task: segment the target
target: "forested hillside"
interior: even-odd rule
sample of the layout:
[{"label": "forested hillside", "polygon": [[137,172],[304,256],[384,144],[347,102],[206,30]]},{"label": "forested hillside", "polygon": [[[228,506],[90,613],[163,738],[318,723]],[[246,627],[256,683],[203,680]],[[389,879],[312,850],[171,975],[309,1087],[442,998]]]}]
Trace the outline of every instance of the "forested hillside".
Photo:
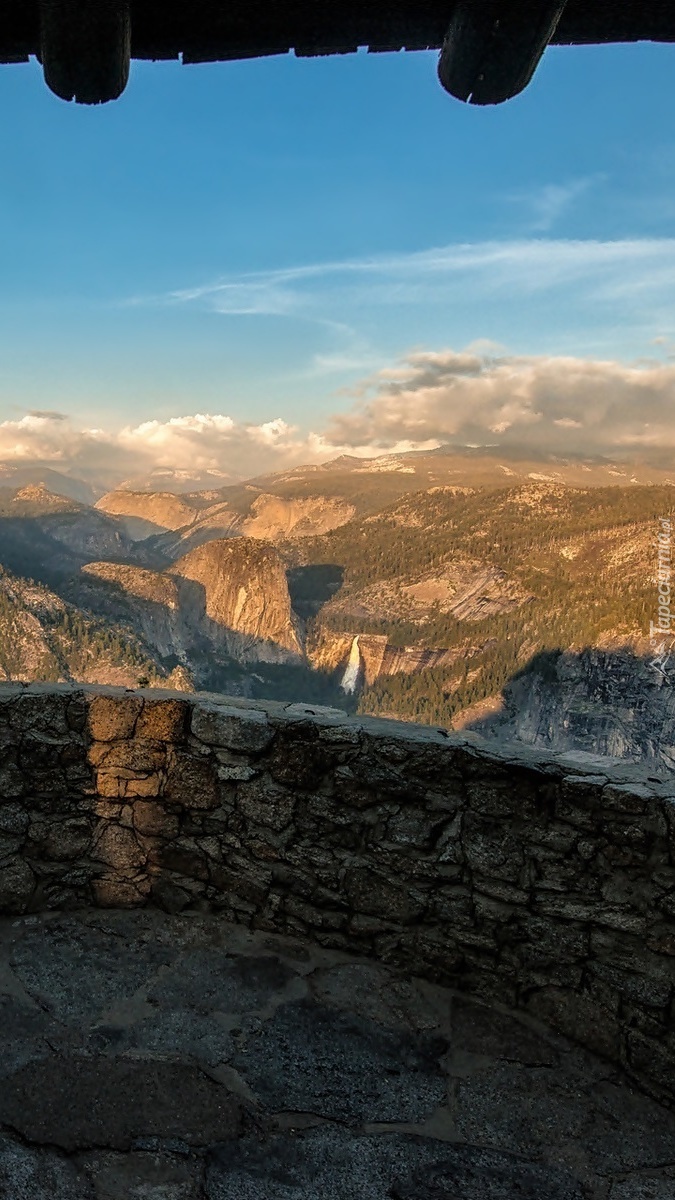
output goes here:
[{"label": "forested hillside", "polygon": [[[134,684],[140,679],[290,701],[304,700],[449,726],[482,720],[514,678],[526,680],[508,693],[526,704],[530,677],[539,696],[548,667],[563,652],[577,655],[588,648],[645,655],[649,623],[656,613],[656,539],[660,519],[671,514],[675,492],[670,482],[648,481],[646,469],[602,463],[549,465],[544,473],[529,462],[438,452],[366,460],[347,458],[237,485],[180,495],[116,491],[93,507],[35,484],[0,491],[0,671],[9,678],[77,678]],[[349,655],[360,664],[350,693],[341,688]],[[562,707],[541,699],[540,709],[559,723]],[[629,656],[617,666],[617,678],[636,674]],[[577,700],[587,684],[575,675]]]},{"label": "forested hillside", "polygon": [[[671,511],[673,492],[670,487],[572,489],[534,483],[524,487],[460,494],[443,488],[414,495],[374,517],[354,522],[322,538],[304,542],[294,551],[295,564],[342,571],[342,586],[310,621],[309,646],[325,641],[327,632],[384,635],[391,644],[456,649],[457,664],[413,674],[382,676],[364,689],[360,697],[360,711],[403,715],[416,720],[449,723],[456,713],[500,691],[510,677],[540,651],[626,644],[640,646],[655,610],[656,536],[659,518]],[[472,574],[502,586],[485,615],[485,588],[468,607],[455,601]]]},{"label": "forested hillside", "polygon": [[170,672],[149,654],[132,631],[98,619],[63,600],[43,586],[29,580],[19,579],[0,567],[0,680],[27,680],[96,682],[128,686],[187,687],[191,681],[184,672]]}]

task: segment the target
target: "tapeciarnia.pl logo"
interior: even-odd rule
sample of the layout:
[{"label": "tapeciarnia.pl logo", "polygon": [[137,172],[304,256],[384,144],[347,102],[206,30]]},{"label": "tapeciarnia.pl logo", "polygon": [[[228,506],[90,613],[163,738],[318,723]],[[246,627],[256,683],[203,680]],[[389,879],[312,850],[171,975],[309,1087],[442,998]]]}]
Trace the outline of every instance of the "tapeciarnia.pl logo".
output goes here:
[{"label": "tapeciarnia.pl logo", "polygon": [[658,556],[656,578],[658,594],[658,603],[657,622],[651,621],[649,634],[650,648],[653,656],[649,664],[664,680],[668,661],[672,652],[673,633],[672,626],[675,616],[671,608],[671,577],[672,549],[671,544],[672,528],[670,518],[661,518],[656,543]]}]

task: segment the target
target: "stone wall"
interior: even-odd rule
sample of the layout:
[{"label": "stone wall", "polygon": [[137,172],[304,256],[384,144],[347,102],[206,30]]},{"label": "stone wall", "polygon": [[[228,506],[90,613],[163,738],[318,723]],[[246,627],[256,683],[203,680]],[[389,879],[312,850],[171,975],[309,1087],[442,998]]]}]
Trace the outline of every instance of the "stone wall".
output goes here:
[{"label": "stone wall", "polygon": [[0,912],[12,914],[89,905],[124,907],[155,903],[172,912],[196,906],[255,927],[306,936],[325,946],[371,955],[415,973],[527,1011],[623,1066],[642,1085],[665,1101],[675,1102],[675,789],[605,759],[487,745],[477,738],[392,722],[348,718],[338,711],[159,692],[39,685],[0,686]]}]

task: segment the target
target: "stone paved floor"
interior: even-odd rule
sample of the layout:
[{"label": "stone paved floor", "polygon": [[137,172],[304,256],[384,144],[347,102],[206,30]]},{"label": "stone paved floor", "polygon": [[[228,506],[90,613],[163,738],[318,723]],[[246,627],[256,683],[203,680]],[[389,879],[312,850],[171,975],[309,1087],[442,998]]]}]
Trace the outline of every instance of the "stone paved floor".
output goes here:
[{"label": "stone paved floor", "polygon": [[0,1197],[4,1200],[675,1200],[675,1116],[631,1089],[616,1071],[524,1018],[476,1004],[443,989],[404,978],[380,966],[264,934],[250,934],[211,917],[91,911],[0,920]]}]

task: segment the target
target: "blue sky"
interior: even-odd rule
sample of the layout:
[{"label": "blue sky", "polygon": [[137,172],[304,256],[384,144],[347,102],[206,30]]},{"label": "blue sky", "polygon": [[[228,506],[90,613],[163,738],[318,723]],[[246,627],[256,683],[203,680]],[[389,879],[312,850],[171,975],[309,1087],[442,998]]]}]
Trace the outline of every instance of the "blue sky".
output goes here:
[{"label": "blue sky", "polygon": [[[641,45],[550,49],[528,91],[503,107],[467,108],[444,94],[435,77],[436,54],[366,55],[306,61],[288,57],[195,67],[134,63],[129,88],[120,102],[93,110],[66,105],[45,90],[37,64],[0,68],[0,418],[13,430],[27,409],[58,410],[80,427],[112,429],[206,413],[260,426],[279,418],[302,431],[323,430],[397,370],[410,353],[432,355],[469,346],[484,356],[615,360],[629,367],[646,359],[667,362],[675,339],[675,136],[672,129],[674,47]],[[9,435],[0,442],[0,454],[17,456]],[[665,407],[674,396],[669,375]]]}]

